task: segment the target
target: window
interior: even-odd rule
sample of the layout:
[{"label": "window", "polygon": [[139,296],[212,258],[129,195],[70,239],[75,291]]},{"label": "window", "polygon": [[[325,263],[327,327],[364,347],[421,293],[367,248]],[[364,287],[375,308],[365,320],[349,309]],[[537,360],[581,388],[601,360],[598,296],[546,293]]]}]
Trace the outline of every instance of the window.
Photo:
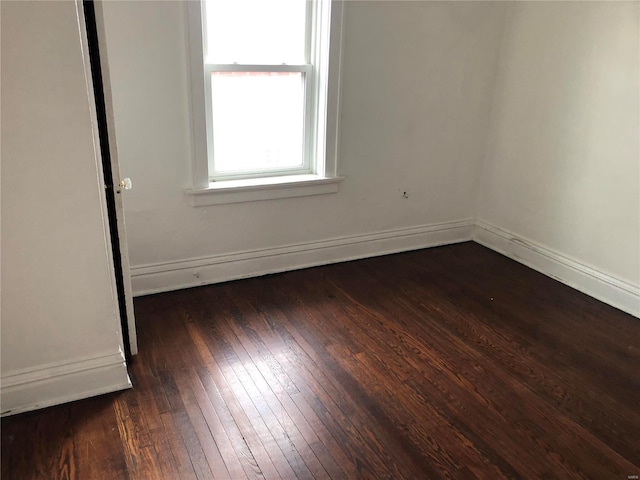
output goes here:
[{"label": "window", "polygon": [[329,0],[242,0],[204,0],[200,2],[187,2],[191,48],[192,100],[195,153],[193,173],[194,188],[188,190],[194,205],[203,205],[336,192],[340,178],[336,173],[337,123],[342,16],[342,3]]}]

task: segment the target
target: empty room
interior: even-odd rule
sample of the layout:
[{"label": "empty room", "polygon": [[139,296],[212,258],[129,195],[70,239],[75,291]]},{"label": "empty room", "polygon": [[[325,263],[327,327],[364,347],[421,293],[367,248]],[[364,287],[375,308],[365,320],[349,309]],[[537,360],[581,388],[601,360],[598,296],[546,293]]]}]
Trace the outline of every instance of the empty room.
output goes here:
[{"label": "empty room", "polygon": [[123,0],[1,0],[1,68],[1,374],[1,479],[519,479],[638,479],[640,475],[640,1]]}]

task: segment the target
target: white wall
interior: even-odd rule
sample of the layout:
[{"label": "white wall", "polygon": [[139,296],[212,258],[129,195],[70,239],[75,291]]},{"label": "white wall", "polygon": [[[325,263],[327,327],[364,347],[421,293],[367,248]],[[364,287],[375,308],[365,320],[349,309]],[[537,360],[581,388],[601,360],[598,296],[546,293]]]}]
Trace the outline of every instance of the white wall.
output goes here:
[{"label": "white wall", "polygon": [[190,186],[191,140],[184,5],[179,2],[105,2],[105,16],[118,145],[124,175],[133,177],[136,187],[125,197],[134,292],[140,294],[347,259],[465,240],[472,238],[627,311],[640,315],[638,96],[638,2],[411,2],[347,1],[345,22],[339,161],[339,174],[347,176],[338,194],[206,207],[192,207],[183,192]]},{"label": "white wall", "polygon": [[[478,214],[481,240],[538,268],[628,311],[640,314],[640,130],[639,25],[640,11],[638,2],[516,2],[511,4],[502,50]],[[609,298],[624,292],[607,291],[614,287],[632,295],[621,299]],[[544,266],[551,259],[557,264]]]},{"label": "white wall", "polygon": [[19,2],[1,1],[1,63],[2,205],[1,226],[2,264],[1,334],[2,414],[13,413],[127,387],[129,382],[121,350],[121,336],[104,213],[104,195],[96,156],[75,2]]},{"label": "white wall", "polygon": [[479,173],[489,117],[492,86],[497,62],[504,7],[501,3],[413,2],[346,2],[339,167],[339,174],[346,176],[338,194],[206,207],[192,207],[183,192],[191,185],[189,171],[193,149],[189,121],[188,63],[183,2],[110,2],[105,2],[104,9],[119,154],[122,173],[135,181],[125,200],[134,291],[142,293],[350,258],[471,238]]}]

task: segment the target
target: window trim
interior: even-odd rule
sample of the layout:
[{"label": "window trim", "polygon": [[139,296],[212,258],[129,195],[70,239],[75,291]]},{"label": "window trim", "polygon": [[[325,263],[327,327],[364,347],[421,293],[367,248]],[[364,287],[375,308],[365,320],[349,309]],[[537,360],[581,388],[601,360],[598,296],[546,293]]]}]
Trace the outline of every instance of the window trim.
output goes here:
[{"label": "window trim", "polygon": [[[338,131],[342,50],[342,39],[344,20],[343,0],[329,0],[320,4],[322,8],[315,9],[322,23],[330,31],[329,40],[309,50],[319,57],[309,63],[325,62],[327,74],[318,76],[320,80],[313,101],[326,103],[326,110],[319,108],[316,141],[310,142],[316,156],[313,168],[299,174],[284,176],[279,173],[265,177],[256,177],[240,180],[209,181],[209,151],[207,143],[207,125],[205,101],[206,70],[204,66],[204,55],[203,20],[201,2],[185,2],[189,50],[190,76],[192,151],[191,174],[192,186],[186,192],[195,206],[311,195],[337,192],[339,183],[344,177],[337,177]],[[282,68],[306,66],[283,65]],[[231,68],[219,63],[218,68]],[[293,188],[297,183],[302,188]],[[264,66],[250,66],[255,69]]]}]

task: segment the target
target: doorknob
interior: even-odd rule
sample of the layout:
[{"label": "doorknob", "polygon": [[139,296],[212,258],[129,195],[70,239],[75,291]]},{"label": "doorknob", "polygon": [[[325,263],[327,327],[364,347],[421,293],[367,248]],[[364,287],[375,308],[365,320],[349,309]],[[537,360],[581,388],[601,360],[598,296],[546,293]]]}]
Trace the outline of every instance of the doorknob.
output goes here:
[{"label": "doorknob", "polygon": [[118,185],[118,190],[117,188],[116,193],[120,193],[122,188],[123,189],[128,190],[132,189],[132,182],[130,178],[126,177],[121,180]]}]

